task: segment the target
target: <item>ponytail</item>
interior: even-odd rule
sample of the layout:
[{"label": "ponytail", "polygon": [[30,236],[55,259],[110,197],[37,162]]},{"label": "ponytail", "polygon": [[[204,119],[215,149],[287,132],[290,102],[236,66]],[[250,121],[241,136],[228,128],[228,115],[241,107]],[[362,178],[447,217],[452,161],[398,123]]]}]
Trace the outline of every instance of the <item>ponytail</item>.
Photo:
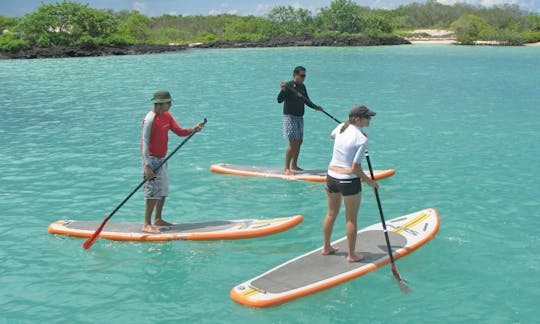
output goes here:
[{"label": "ponytail", "polygon": [[347,120],[343,125],[341,129],[340,130],[340,134],[344,132],[350,124],[350,120]]},{"label": "ponytail", "polygon": [[344,124],[340,130],[340,134],[344,132],[350,124],[355,122],[355,119],[358,117],[352,116],[345,122],[344,123]]}]

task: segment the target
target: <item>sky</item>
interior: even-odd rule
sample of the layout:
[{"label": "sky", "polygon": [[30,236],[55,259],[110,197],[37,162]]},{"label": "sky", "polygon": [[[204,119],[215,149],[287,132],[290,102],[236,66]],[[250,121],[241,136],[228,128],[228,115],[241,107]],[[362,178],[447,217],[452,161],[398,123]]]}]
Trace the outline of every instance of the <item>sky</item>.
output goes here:
[{"label": "sky", "polygon": [[[227,14],[264,16],[273,8],[279,6],[290,6],[309,10],[315,15],[321,7],[329,7],[332,0],[213,0],[75,0],[75,1],[97,9],[111,9],[115,11],[128,10],[136,10],[147,16],[160,16],[165,14],[178,15],[208,15]],[[35,10],[43,3],[52,3],[61,2],[61,0],[0,0],[0,15],[9,17],[22,16]],[[518,4],[522,10],[540,13],[540,0],[436,0],[441,3],[451,5],[457,2],[489,7],[494,5],[509,4]],[[378,9],[393,9],[399,6],[415,2],[422,3],[426,0],[353,0],[357,5]]]}]

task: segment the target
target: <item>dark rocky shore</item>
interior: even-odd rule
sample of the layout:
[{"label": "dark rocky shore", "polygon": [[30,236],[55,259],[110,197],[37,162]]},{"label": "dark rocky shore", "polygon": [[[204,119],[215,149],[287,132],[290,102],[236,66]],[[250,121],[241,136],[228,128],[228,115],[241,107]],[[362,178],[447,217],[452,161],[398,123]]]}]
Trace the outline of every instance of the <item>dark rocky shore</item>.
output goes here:
[{"label": "dark rocky shore", "polygon": [[397,36],[390,38],[361,37],[351,36],[330,36],[315,38],[308,35],[304,36],[289,36],[281,35],[268,40],[252,42],[246,41],[242,42],[236,41],[223,41],[207,43],[203,43],[197,46],[201,48],[232,48],[255,47],[284,47],[307,46],[332,46],[336,47],[355,46],[367,46],[390,45],[395,45],[412,44],[407,40]]},{"label": "dark rocky shore", "polygon": [[79,46],[61,46],[50,48],[35,47],[17,52],[0,52],[0,59],[24,59],[47,58],[83,57],[98,56],[123,55],[149,54],[178,51],[186,49],[187,46],[152,45],[135,45],[118,47],[110,46],[99,46],[81,45]]},{"label": "dark rocky shore", "polygon": [[282,35],[271,39],[260,41],[222,41],[184,45],[140,45],[118,46],[106,46],[87,44],[72,47],[62,46],[51,48],[46,48],[36,47],[12,53],[6,52],[0,52],[0,59],[23,59],[46,58],[81,57],[99,56],[122,55],[150,54],[181,51],[190,48],[244,48],[267,47],[322,46],[333,46],[337,47],[352,46],[365,46],[394,45],[411,44],[408,40],[400,37],[384,38],[343,36],[314,38],[310,36],[286,36]]}]

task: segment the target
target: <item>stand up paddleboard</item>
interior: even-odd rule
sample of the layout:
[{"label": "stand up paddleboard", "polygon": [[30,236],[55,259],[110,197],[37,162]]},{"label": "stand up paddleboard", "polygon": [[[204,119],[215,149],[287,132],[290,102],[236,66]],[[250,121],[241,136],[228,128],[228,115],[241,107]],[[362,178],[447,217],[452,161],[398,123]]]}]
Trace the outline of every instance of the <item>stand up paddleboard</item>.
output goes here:
[{"label": "stand up paddleboard", "polygon": [[[316,182],[326,182],[327,170],[320,169],[316,169],[297,171],[294,174],[290,175],[285,174],[283,168],[262,167],[238,165],[223,163],[215,164],[210,166],[210,171],[217,173],[242,176],[263,177],[279,178],[289,180],[298,180]],[[375,179],[377,180],[389,177],[395,174],[395,169],[388,169],[386,170],[374,170]],[[368,171],[366,171],[366,175],[370,176]]]},{"label": "stand up paddleboard", "polygon": [[[295,216],[267,219],[257,219],[214,221],[195,223],[187,223],[177,224],[167,227],[160,227],[161,233],[157,234],[146,233],[141,231],[142,223],[115,223],[107,224],[99,236],[101,238],[120,241],[157,241],[180,240],[216,240],[241,239],[259,237],[274,234],[291,228],[300,223],[303,219],[302,215],[295,215]],[[86,238],[90,237],[100,225],[100,222],[91,221],[59,220],[49,225],[48,230],[51,234],[55,234]]]},{"label": "stand up paddleboard", "polygon": [[[365,256],[362,261],[353,263],[347,262],[347,240],[345,236],[331,244],[339,249],[334,255],[321,255],[322,247],[286,262],[254,278],[235,286],[230,293],[232,299],[239,303],[253,307],[264,307],[275,306],[337,285],[365,274],[385,265],[390,261],[382,225],[379,223],[360,230],[357,237],[356,252]],[[439,228],[439,219],[438,212],[434,209],[426,209],[414,213],[389,220],[386,223],[394,259],[405,256],[423,245],[435,236]]]}]

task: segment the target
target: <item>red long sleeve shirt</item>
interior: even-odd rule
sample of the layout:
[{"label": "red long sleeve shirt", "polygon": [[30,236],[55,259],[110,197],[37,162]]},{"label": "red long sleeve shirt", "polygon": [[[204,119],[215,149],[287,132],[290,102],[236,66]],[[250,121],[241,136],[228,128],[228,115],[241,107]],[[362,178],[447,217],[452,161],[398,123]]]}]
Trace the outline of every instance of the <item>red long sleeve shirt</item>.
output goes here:
[{"label": "red long sleeve shirt", "polygon": [[169,112],[164,112],[160,114],[159,114],[154,110],[148,112],[143,120],[142,125],[141,147],[143,158],[143,165],[150,165],[149,156],[166,157],[168,146],[168,133],[170,129],[179,136],[187,136],[192,133],[192,129],[188,128],[181,128],[179,124],[177,123]]}]

